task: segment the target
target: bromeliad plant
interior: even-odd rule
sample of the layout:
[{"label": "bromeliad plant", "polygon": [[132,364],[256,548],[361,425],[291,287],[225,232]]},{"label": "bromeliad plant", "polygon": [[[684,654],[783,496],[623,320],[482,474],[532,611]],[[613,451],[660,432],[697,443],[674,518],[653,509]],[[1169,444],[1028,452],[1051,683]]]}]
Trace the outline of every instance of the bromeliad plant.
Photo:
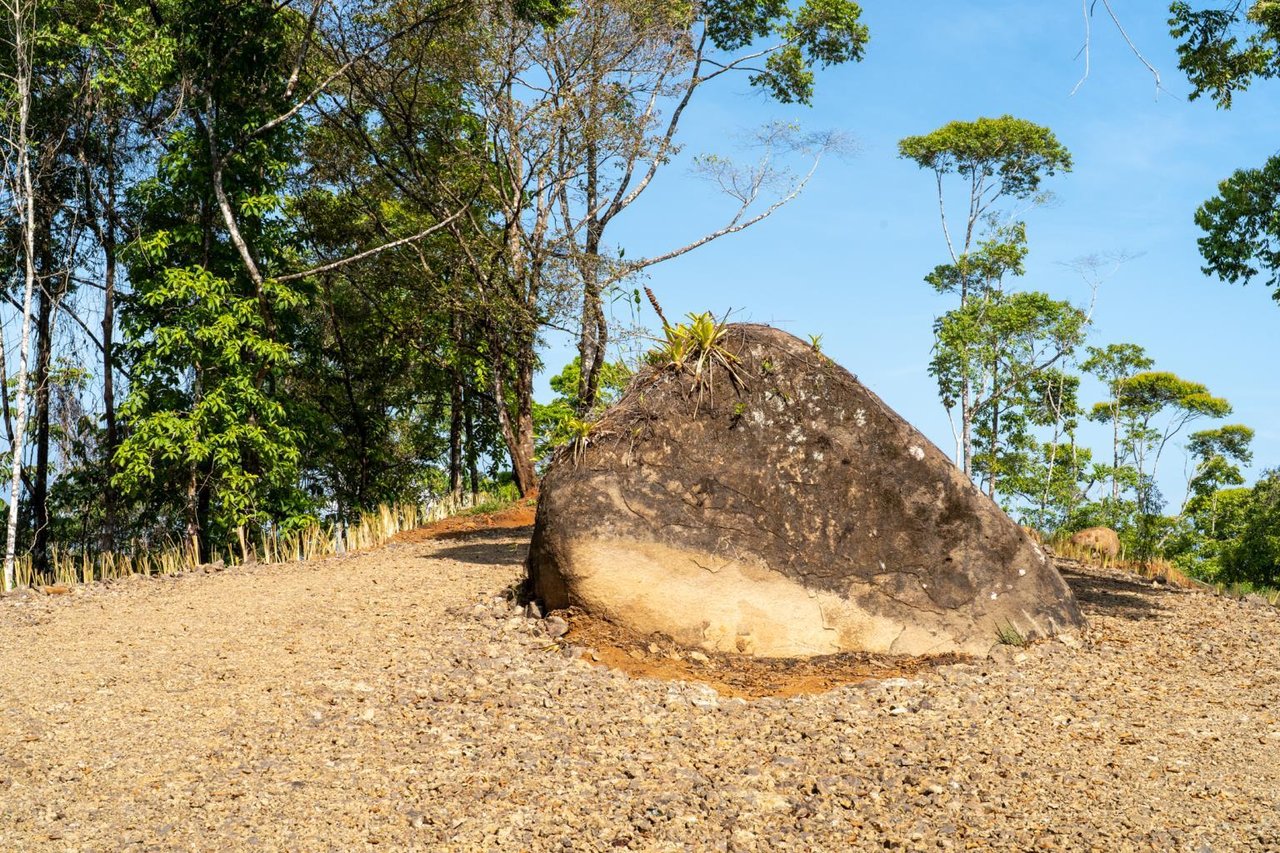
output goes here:
[{"label": "bromeliad plant", "polygon": [[741,384],[741,378],[736,368],[737,358],[722,344],[728,326],[724,320],[717,321],[710,312],[696,313],[690,312],[687,323],[670,324],[663,318],[664,338],[658,340],[658,344],[649,354],[650,363],[680,373],[692,373],[696,389],[710,388],[712,371],[717,366],[725,370],[735,384]]}]

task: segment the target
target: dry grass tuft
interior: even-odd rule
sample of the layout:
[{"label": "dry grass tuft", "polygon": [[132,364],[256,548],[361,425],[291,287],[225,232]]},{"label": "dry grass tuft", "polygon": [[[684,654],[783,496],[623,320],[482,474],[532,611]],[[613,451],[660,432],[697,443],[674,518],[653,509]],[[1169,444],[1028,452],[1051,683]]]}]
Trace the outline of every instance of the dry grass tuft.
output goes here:
[{"label": "dry grass tuft", "polygon": [[[463,512],[488,499],[486,495],[465,494],[458,498],[450,496],[428,505],[402,504],[381,507],[376,511],[364,514],[357,523],[344,526],[314,524],[286,535],[264,531],[260,539],[253,543],[253,560],[271,563],[307,560],[379,547],[401,533]],[[53,550],[50,557],[52,577],[36,578],[30,554],[18,557],[15,572],[18,589],[47,584],[52,587],[64,587],[132,576],[173,575],[199,567],[199,560],[189,547],[176,547],[131,554],[120,553],[76,554]],[[230,565],[243,563],[242,558],[231,556]]]}]

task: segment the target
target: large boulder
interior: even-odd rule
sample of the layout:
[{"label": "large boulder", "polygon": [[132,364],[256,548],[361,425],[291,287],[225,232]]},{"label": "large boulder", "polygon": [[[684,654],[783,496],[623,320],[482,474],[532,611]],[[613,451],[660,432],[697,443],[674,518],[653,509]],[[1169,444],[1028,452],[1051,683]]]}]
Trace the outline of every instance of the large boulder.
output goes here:
[{"label": "large boulder", "polygon": [[853,651],[911,654],[987,653],[1003,636],[1041,637],[1080,629],[1085,623],[1072,595],[1042,550],[931,443],[848,373],[807,343],[769,326],[729,325],[719,343],[736,376],[713,359],[700,378],[669,366],[648,367],[584,438],[560,452],[543,480],[528,568],[534,592],[552,609],[575,606],[641,633],[662,633],[685,645],[769,657],[795,657]]}]

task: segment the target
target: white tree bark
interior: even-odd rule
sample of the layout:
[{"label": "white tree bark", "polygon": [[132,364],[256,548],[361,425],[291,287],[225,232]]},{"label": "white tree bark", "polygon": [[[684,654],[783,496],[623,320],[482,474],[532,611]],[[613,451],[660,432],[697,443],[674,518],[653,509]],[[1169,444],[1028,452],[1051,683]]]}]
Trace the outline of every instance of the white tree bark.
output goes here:
[{"label": "white tree bark", "polygon": [[14,417],[10,490],[3,577],[5,591],[12,590],[16,584],[16,546],[23,453],[27,415],[27,393],[33,296],[35,284],[34,254],[35,204],[29,145],[29,121],[31,102],[32,64],[31,32],[34,28],[35,0],[10,0],[6,7],[13,19],[13,44],[16,60],[14,86],[17,110],[17,125],[10,139],[13,150],[11,177],[13,198],[21,218],[21,235],[24,271],[24,289],[22,326]]}]

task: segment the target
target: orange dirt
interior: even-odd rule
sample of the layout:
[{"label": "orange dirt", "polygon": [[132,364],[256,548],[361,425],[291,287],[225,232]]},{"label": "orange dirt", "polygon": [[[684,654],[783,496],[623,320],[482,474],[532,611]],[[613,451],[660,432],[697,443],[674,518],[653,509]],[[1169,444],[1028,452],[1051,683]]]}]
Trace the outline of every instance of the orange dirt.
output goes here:
[{"label": "orange dirt", "polygon": [[823,656],[807,659],[771,659],[707,652],[680,647],[661,635],[642,637],[608,622],[579,611],[560,612],[571,625],[564,641],[586,648],[583,659],[604,664],[634,677],[666,680],[693,681],[707,684],[723,696],[744,698],[785,697],[822,693],[844,684],[869,680],[911,676],[931,667],[956,663],[968,658],[953,654],[925,657],[906,657],[866,654],[847,654]]},{"label": "orange dirt", "polygon": [[411,543],[437,539],[451,539],[470,535],[481,531],[529,527],[533,526],[536,509],[536,496],[523,499],[511,507],[493,513],[481,514],[466,514],[450,517],[397,535],[392,541],[399,543]]}]

